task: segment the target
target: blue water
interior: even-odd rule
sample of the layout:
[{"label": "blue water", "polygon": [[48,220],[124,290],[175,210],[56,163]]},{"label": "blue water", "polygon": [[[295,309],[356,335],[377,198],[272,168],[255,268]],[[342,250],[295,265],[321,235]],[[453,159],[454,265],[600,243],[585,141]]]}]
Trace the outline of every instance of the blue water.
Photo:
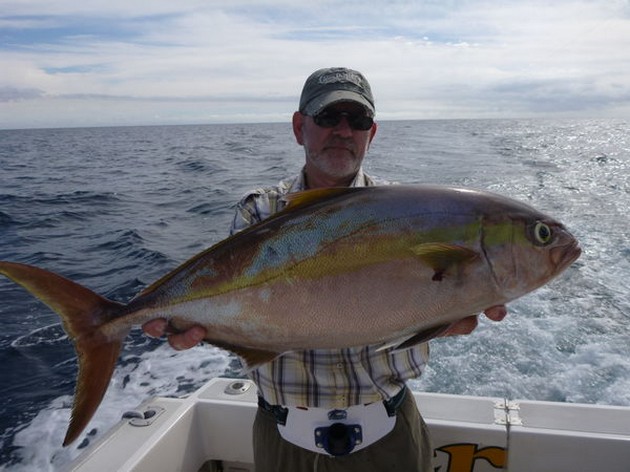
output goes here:
[{"label": "blue water", "polygon": [[[510,316],[502,323],[483,322],[473,335],[432,342],[432,361],[423,378],[411,383],[416,390],[543,400],[630,405],[630,233],[630,123],[626,121],[470,121],[382,122],[365,164],[367,171],[385,179],[408,183],[431,182],[485,188],[525,201],[563,221],[579,239],[584,249],[583,257],[559,279],[510,305]],[[235,203],[248,189],[273,183],[298,171],[303,161],[302,149],[293,141],[290,124],[258,124],[0,131],[0,258],[37,265],[61,273],[115,300],[123,301],[183,261],[226,236]],[[220,349],[202,346],[178,354],[160,341],[147,339],[136,329],[129,337],[107,396],[85,434],[69,448],[60,448],[67,424],[76,372],[75,355],[54,313],[4,278],[0,282],[0,363],[3,367],[0,388],[0,467],[12,470],[56,470],[78,454],[77,447],[100,435],[119,420],[121,413],[153,395],[185,395],[210,377],[235,374],[236,363]]]}]

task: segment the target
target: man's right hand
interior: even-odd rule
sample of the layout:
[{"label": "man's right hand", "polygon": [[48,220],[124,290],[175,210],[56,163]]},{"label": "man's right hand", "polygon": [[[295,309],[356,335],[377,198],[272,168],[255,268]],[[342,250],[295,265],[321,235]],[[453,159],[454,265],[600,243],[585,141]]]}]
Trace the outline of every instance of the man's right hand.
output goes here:
[{"label": "man's right hand", "polygon": [[142,328],[146,335],[157,338],[167,335],[168,343],[176,350],[183,350],[191,348],[195,346],[201,342],[207,334],[206,329],[199,325],[194,326],[183,332],[174,334],[169,333],[169,325],[167,320],[163,318],[158,318],[149,321],[143,324]]}]

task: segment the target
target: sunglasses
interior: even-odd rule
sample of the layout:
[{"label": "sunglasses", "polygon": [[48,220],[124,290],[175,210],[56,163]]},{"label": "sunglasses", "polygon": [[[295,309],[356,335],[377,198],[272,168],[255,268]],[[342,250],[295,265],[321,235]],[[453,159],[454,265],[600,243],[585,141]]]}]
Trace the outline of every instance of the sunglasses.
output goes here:
[{"label": "sunglasses", "polygon": [[334,110],[325,110],[312,117],[316,125],[325,128],[332,128],[337,126],[341,121],[343,117],[345,117],[351,129],[356,130],[365,131],[370,130],[374,123],[373,118],[361,112],[350,112]]}]

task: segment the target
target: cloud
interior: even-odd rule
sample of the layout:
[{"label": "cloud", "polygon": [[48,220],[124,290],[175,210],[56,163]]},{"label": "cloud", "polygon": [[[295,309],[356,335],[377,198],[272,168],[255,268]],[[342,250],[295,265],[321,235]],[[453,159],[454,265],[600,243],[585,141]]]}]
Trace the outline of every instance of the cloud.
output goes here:
[{"label": "cloud", "polygon": [[6,86],[0,88],[0,102],[11,102],[41,98],[45,94],[41,90],[34,88],[21,88]]},{"label": "cloud", "polygon": [[[68,123],[80,116],[81,108],[94,110],[94,103],[108,101],[107,110],[129,112],[133,103],[143,102],[153,115],[232,121],[252,117],[285,119],[293,110],[306,75],[321,66],[344,65],[362,70],[373,84],[380,118],[495,117],[561,113],[618,113],[629,108],[630,64],[626,57],[630,42],[630,15],[627,1],[576,0],[501,2],[491,0],[391,1],[384,10],[374,0],[297,3],[283,0],[263,3],[251,0],[173,2],[161,0],[143,3],[115,0],[86,2],[33,0],[4,2],[0,22],[3,38],[0,46],[2,102],[12,104],[12,116],[26,120],[37,103],[40,115],[67,116]],[[11,126],[11,118],[3,118],[0,126]],[[207,114],[197,102],[213,109]]]}]

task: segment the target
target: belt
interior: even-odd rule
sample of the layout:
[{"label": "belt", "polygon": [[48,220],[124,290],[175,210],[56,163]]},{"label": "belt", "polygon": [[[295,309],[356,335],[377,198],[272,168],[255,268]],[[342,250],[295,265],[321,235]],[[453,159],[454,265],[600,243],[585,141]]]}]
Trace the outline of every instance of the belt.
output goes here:
[{"label": "belt", "polygon": [[363,405],[356,405],[343,409],[291,407],[270,404],[261,397],[257,400],[260,408],[272,414],[275,418],[280,435],[286,440],[298,446],[318,453],[336,456],[346,455],[355,452],[371,445],[392,431],[396,422],[396,414],[405,398],[408,389],[404,388],[390,400]]}]

